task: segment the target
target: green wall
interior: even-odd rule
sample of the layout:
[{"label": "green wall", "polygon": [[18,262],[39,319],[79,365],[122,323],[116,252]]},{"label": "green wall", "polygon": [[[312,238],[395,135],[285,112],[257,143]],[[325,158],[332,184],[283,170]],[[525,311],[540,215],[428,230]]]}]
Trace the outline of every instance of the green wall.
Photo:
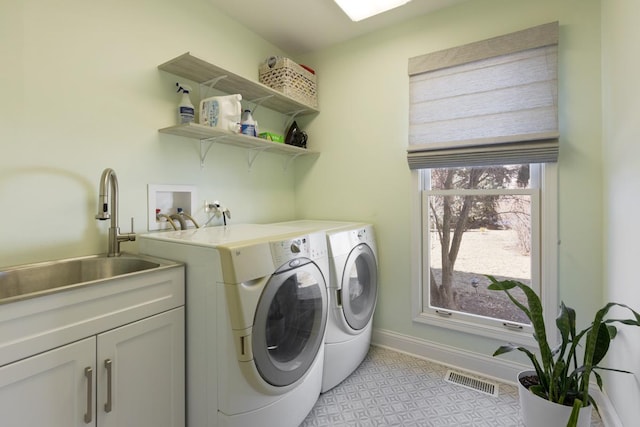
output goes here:
[{"label": "green wall", "polygon": [[406,162],[408,126],[408,58],[558,20],[560,24],[559,91],[561,150],[559,165],[559,277],[560,297],[579,311],[579,322],[588,320],[580,317],[581,312],[594,310],[602,300],[602,184],[600,106],[600,1],[548,0],[476,0],[457,5],[304,57],[318,71],[321,114],[310,123],[308,131],[323,154],[316,160],[297,162],[296,213],[302,217],[336,218],[369,221],[376,226],[380,256],[380,285],[379,303],[374,322],[374,327],[484,354],[491,354],[497,345],[493,341],[418,323],[412,321],[411,258],[411,235],[417,232],[411,225],[412,194],[411,175]]},{"label": "green wall", "polygon": [[[204,169],[200,168],[199,145],[193,140],[158,133],[157,129],[176,124],[176,108],[180,97],[176,92],[176,77],[157,70],[158,65],[188,51],[245,77],[257,80],[258,64],[268,56],[282,52],[219,12],[207,0],[151,0],[92,2],[77,0],[46,1],[40,0],[3,0],[0,4],[0,45],[2,76],[0,80],[0,213],[0,266],[105,252],[108,221],[96,222],[98,183],[103,168],[112,167],[119,177],[121,229],[128,230],[131,216],[135,218],[137,233],[147,230],[147,184],[185,184],[197,186],[199,201],[219,199],[232,211],[232,222],[260,222],[294,217],[294,168],[284,170],[283,156],[262,154],[249,171],[244,150],[217,145],[210,149]],[[200,207],[194,214],[203,222],[207,217]],[[124,243],[123,250],[136,250],[136,243]],[[195,104],[198,97],[197,90],[192,97]]]},{"label": "green wall", "polygon": [[[605,269],[607,277],[606,300],[626,303],[640,313],[640,287],[637,283],[638,243],[640,239],[640,232],[637,226],[637,213],[640,209],[638,194],[638,183],[640,179],[640,122],[637,117],[640,110],[640,85],[637,80],[640,67],[640,57],[635,53],[640,35],[637,19],[640,14],[640,3],[635,0],[610,0],[602,2],[603,14],[603,118],[603,153],[605,176],[604,198],[605,210]],[[640,416],[640,328],[622,328],[612,345],[606,366],[630,371],[634,374],[609,373],[606,381],[608,393],[624,426],[637,425]]]}]

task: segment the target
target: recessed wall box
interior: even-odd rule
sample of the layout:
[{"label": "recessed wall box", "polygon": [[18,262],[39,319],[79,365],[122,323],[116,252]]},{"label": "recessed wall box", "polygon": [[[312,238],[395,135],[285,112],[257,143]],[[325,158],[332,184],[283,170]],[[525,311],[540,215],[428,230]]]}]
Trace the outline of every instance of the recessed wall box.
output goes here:
[{"label": "recessed wall box", "polygon": [[[171,215],[177,213],[179,208],[195,217],[195,211],[198,207],[196,204],[196,187],[191,185],[170,185],[148,184],[148,231],[161,230],[169,230],[173,229],[169,222],[165,220],[158,220],[156,216],[156,210],[159,209],[161,214]],[[191,221],[187,221],[188,227],[195,227]]]}]

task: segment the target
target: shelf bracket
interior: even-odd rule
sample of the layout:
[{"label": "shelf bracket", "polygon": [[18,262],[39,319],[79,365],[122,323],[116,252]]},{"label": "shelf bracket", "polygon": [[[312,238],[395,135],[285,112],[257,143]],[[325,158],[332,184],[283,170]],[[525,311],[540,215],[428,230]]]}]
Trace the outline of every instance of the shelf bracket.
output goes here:
[{"label": "shelf bracket", "polygon": [[[200,165],[201,169],[204,169],[204,162],[209,151],[214,144],[220,139],[224,138],[224,136],[216,136],[216,137],[201,139],[200,142]],[[205,148],[206,145],[206,150]]]},{"label": "shelf bracket", "polygon": [[305,109],[300,109],[302,110],[297,110],[292,112],[287,115],[287,120],[285,121],[285,125],[284,127],[286,133],[293,122],[294,121],[296,116],[306,111]]},{"label": "shelf bracket", "polygon": [[257,158],[260,154],[266,151],[271,147],[267,146],[266,147],[258,148],[252,148],[247,150],[247,158],[248,162],[249,170],[251,170],[253,164]]},{"label": "shelf bracket", "polygon": [[295,153],[297,154],[290,155],[288,159],[286,159],[284,166],[284,171],[287,171],[288,168],[293,161],[298,157],[307,153]]},{"label": "shelf bracket", "polygon": [[254,104],[254,107],[251,112],[253,116],[260,105],[265,101],[269,99],[274,97],[274,95],[266,95],[266,96],[250,100],[245,100],[249,103]]},{"label": "shelf bracket", "polygon": [[206,87],[210,90],[213,90],[214,87],[219,81],[228,77],[227,75],[222,75],[204,82],[203,82],[199,84]]}]

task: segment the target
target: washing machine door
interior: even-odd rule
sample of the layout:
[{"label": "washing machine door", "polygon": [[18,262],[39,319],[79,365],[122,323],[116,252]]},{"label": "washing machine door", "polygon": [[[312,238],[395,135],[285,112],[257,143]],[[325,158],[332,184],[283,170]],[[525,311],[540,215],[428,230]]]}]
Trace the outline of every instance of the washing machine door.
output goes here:
[{"label": "washing machine door", "polygon": [[357,331],[363,329],[368,323],[373,315],[377,298],[377,265],[375,256],[370,246],[365,243],[362,243],[353,248],[346,260],[341,283],[340,298],[345,319],[349,327]]},{"label": "washing machine door", "polygon": [[328,310],[328,303],[325,279],[320,269],[312,260],[305,258],[297,258],[280,267],[272,276],[266,284],[257,306],[252,333],[252,343],[254,362],[258,371],[264,380],[274,386],[287,386],[302,378],[314,362],[324,339]]}]

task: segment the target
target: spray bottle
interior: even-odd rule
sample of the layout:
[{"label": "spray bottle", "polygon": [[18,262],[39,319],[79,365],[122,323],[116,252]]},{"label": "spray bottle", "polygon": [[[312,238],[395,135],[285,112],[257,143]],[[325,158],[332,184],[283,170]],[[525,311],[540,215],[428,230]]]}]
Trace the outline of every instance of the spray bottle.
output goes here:
[{"label": "spray bottle", "polygon": [[189,95],[191,88],[190,86],[177,82],[176,85],[178,88],[177,92],[179,93],[182,92],[182,97],[178,107],[178,124],[185,124],[194,122],[195,118],[195,110],[193,105],[191,102]]}]

